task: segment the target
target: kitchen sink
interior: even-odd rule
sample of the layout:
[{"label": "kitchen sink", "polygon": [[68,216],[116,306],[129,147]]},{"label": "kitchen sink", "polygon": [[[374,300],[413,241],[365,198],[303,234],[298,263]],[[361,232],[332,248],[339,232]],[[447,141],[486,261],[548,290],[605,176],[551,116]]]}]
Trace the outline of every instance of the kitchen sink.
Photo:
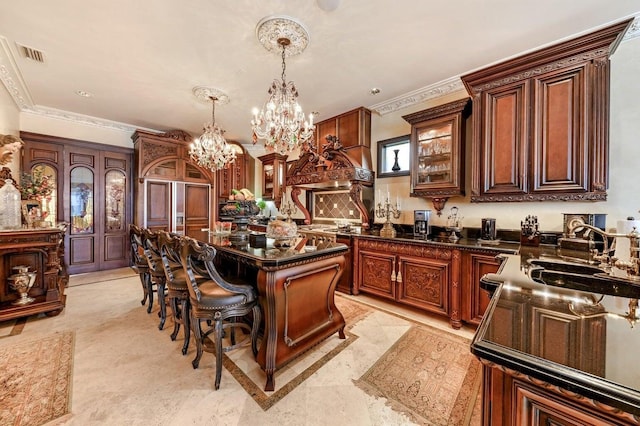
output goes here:
[{"label": "kitchen sink", "polygon": [[544,259],[531,259],[526,262],[533,267],[531,269],[535,271],[535,267],[542,268],[546,271],[550,271],[575,274],[585,275],[589,276],[606,272],[602,269],[593,265],[579,263],[575,263],[558,260]]},{"label": "kitchen sink", "polygon": [[635,283],[617,279],[609,276],[604,273],[600,273],[588,275],[575,273],[539,269],[530,271],[530,277],[535,281],[551,286],[589,292],[612,295],[631,298],[640,298],[640,287]]}]

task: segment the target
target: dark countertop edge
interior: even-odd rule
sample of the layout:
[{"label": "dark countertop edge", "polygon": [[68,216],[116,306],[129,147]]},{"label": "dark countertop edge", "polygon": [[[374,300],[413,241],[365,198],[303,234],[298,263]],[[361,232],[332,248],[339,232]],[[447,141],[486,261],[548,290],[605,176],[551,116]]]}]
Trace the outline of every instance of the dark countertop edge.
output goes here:
[{"label": "dark countertop edge", "polygon": [[485,250],[500,253],[509,253],[514,254],[518,252],[520,248],[520,242],[501,242],[497,244],[480,244],[476,239],[461,239],[455,242],[438,240],[427,240],[416,238],[412,236],[398,236],[394,238],[384,237],[377,235],[349,233],[338,233],[339,235],[350,236],[356,238],[365,239],[380,240],[399,243],[400,242],[414,243],[452,248],[457,248],[471,250]]},{"label": "dark countertop edge", "polygon": [[337,243],[335,246],[326,248],[311,252],[300,253],[282,258],[265,258],[261,256],[257,256],[241,250],[230,247],[220,246],[212,244],[216,249],[225,253],[242,257],[246,259],[251,259],[255,264],[257,266],[272,268],[279,268],[294,263],[310,261],[316,258],[333,257],[349,250],[348,245]]},{"label": "dark countertop edge", "polygon": [[[470,345],[472,353],[477,357],[551,384],[629,413],[640,418],[640,392],[594,375],[541,358],[519,352],[494,343],[483,341],[482,338],[486,332],[502,289],[502,282],[498,279],[500,270],[495,274],[488,274],[481,279],[481,287],[490,291],[495,290],[488,307]],[[503,262],[500,268],[503,268],[507,262]]]}]

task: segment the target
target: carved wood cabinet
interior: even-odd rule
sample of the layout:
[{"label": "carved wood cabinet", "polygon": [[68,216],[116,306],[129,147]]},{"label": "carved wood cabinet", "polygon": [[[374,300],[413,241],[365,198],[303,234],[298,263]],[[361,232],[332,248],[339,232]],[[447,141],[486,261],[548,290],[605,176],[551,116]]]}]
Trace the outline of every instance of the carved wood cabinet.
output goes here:
[{"label": "carved wood cabinet", "polygon": [[282,195],[286,192],[286,163],[287,155],[283,155],[276,153],[271,153],[257,158],[261,161],[263,166],[262,179],[263,184],[262,189],[262,198],[266,200],[273,200],[279,209]]},{"label": "carved wood cabinet", "polygon": [[192,137],[184,131],[176,130],[161,134],[138,130],[133,135],[136,169],[135,174],[134,197],[135,201],[134,220],[137,225],[156,230],[164,230],[206,240],[209,234],[201,229],[211,228],[217,211],[217,193],[211,189],[215,184],[215,175],[208,170],[200,167],[190,160],[188,152]]},{"label": "carved wood cabinet", "polygon": [[317,152],[322,152],[322,146],[326,141],[326,135],[337,136],[344,147],[363,146],[370,148],[371,144],[371,111],[364,107],[360,107],[353,110],[325,120],[316,123],[316,132],[315,136],[317,147]]},{"label": "carved wood cabinet", "polygon": [[411,184],[410,195],[416,197],[426,197],[432,199],[439,215],[448,197],[459,195],[464,195],[465,173],[464,160],[465,154],[465,120],[470,112],[470,100],[466,98],[457,101],[404,116],[405,120],[411,124],[411,155],[410,180]]},{"label": "carved wood cabinet", "polygon": [[[451,290],[451,281],[458,282],[459,268],[459,252],[451,249],[382,239],[367,239],[356,237],[354,244],[355,272],[353,294],[368,293],[387,298],[408,305],[446,316],[451,316],[453,303],[457,303],[457,299]],[[452,318],[452,326],[455,322],[459,328],[459,318]]]},{"label": "carved wood cabinet", "polygon": [[606,200],[608,184],[609,72],[609,57],[615,49],[631,19],[592,33],[465,75],[462,79],[473,99],[472,138],[472,202],[570,200]]},{"label": "carved wood cabinet", "polygon": [[[51,316],[57,315],[64,309],[66,298],[64,290],[68,280],[68,275],[63,261],[64,245],[64,237],[67,230],[67,224],[62,224],[57,228],[47,228],[28,230],[4,231],[0,232],[0,321],[41,313]],[[24,305],[16,305],[12,304],[21,297],[10,285],[8,278],[16,272],[13,268],[18,265],[24,265],[29,266],[29,271],[36,272],[36,279],[28,294],[35,301]]]},{"label": "carved wood cabinet", "polygon": [[488,292],[480,288],[480,280],[483,275],[490,273],[495,273],[498,269],[501,262],[495,258],[496,252],[466,251],[462,253],[461,264],[462,275],[461,278],[462,293],[461,304],[461,319],[465,322],[472,324],[478,325],[482,319],[483,315],[489,304],[491,298]]},{"label": "carved wood cabinet", "polygon": [[225,202],[231,193],[231,189],[238,189],[245,188],[252,189],[248,186],[249,178],[249,172],[253,167],[252,157],[246,153],[239,143],[228,141],[226,142],[236,150],[236,160],[224,168],[216,172],[216,183],[218,195],[218,199],[220,203]]},{"label": "carved wood cabinet", "polygon": [[637,419],[633,415],[554,385],[528,376],[507,368],[491,363],[486,363],[483,367],[483,384],[482,388],[484,405],[483,412],[483,425],[505,426],[509,425],[521,425],[525,426],[544,425],[573,426],[578,425],[627,425],[638,424]]}]

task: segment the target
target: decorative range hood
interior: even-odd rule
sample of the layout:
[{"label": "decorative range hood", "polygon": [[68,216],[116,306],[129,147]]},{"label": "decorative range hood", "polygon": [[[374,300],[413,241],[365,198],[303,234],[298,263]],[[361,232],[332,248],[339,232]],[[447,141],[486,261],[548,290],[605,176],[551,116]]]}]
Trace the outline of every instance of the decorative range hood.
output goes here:
[{"label": "decorative range hood", "polygon": [[362,228],[368,228],[372,219],[368,205],[372,204],[373,188],[375,174],[371,169],[371,155],[368,147],[359,145],[345,148],[336,136],[328,135],[320,153],[310,144],[305,144],[299,159],[294,162],[287,172],[286,181],[286,186],[291,188],[291,199],[305,216],[305,224],[311,224],[311,216],[304,204],[300,202],[298,198],[302,190],[312,191],[317,190],[345,188],[349,189],[350,198],[362,214]]}]

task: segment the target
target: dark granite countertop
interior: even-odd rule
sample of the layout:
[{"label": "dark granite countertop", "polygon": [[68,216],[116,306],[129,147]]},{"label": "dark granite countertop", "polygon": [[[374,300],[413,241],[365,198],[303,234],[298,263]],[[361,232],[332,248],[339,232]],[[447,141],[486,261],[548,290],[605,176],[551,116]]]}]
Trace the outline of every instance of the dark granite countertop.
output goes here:
[{"label": "dark granite countertop", "polygon": [[[471,344],[471,350],[478,357],[579,394],[640,417],[640,364],[637,359],[640,348],[640,327],[634,327],[639,320],[634,307],[640,297],[640,283],[608,276],[592,265],[588,258],[582,259],[585,270],[568,268],[564,263],[580,253],[564,253],[551,249],[523,249],[521,253],[501,255],[505,260],[496,274],[486,274],[481,281],[481,286],[495,293]],[[546,270],[530,266],[538,259],[551,266]],[[545,327],[545,321],[562,323],[565,327]],[[558,267],[565,272],[551,271],[551,267]]]},{"label": "dark granite countertop", "polygon": [[456,241],[449,240],[448,238],[434,238],[424,239],[415,237],[411,234],[398,234],[395,238],[383,237],[369,233],[364,232],[359,234],[354,233],[348,234],[355,238],[374,239],[379,239],[387,241],[401,242],[405,241],[407,242],[448,247],[453,248],[495,251],[497,253],[515,253],[520,249],[520,244],[516,242],[504,241],[486,242],[476,239],[471,239],[463,238]]}]

